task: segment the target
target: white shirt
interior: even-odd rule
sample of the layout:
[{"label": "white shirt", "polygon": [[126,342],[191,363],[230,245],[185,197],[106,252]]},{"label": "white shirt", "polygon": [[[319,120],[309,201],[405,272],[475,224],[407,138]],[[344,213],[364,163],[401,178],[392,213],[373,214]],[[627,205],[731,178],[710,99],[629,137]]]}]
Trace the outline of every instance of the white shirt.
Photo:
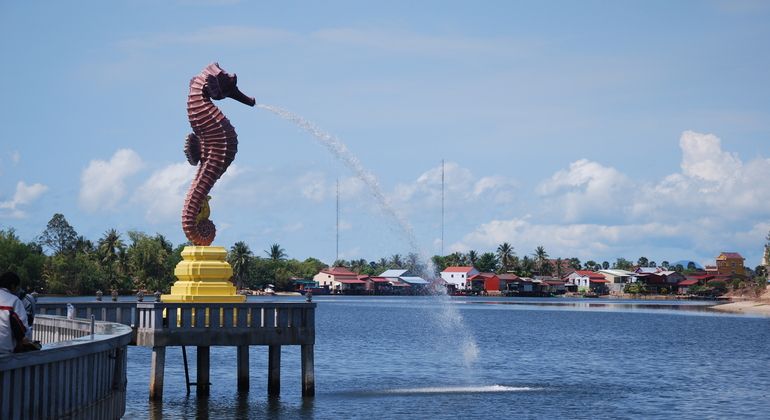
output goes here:
[{"label": "white shirt", "polygon": [[[10,312],[7,310],[0,310],[0,354],[12,353],[17,343],[13,338],[10,323]],[[24,306],[19,298],[8,290],[4,288],[0,288],[0,307],[11,307],[21,320],[26,328],[29,328],[26,312]]]}]

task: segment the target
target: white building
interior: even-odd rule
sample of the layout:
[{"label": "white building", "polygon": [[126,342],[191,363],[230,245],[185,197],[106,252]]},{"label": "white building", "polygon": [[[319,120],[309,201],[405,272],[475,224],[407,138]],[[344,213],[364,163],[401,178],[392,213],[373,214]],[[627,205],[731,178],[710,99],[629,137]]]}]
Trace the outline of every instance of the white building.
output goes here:
[{"label": "white building", "polygon": [[474,267],[464,266],[451,266],[453,267],[448,267],[440,273],[441,278],[457,290],[467,290],[467,279],[480,273]]}]

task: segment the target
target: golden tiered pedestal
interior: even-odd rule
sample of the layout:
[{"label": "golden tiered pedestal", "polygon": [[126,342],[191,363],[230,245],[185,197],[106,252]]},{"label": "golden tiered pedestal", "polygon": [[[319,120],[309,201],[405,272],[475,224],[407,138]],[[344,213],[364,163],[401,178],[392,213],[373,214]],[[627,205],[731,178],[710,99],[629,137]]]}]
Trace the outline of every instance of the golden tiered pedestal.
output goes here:
[{"label": "golden tiered pedestal", "polygon": [[160,296],[162,302],[177,303],[244,303],[247,297],[236,294],[236,289],[229,280],[233,273],[232,268],[226,260],[227,253],[224,247],[214,246],[186,246],[182,253],[183,260],[175,267],[174,274],[178,279],[171,288],[170,294]]}]

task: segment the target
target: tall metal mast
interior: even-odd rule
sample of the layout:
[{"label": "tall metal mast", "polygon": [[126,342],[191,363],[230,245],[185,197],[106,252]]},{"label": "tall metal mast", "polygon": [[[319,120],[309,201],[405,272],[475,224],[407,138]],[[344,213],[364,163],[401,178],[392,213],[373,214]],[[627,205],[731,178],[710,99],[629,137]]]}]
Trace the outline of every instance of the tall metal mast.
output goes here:
[{"label": "tall metal mast", "polygon": [[339,222],[340,206],[339,208],[340,200],[339,180],[337,177],[336,186],[336,257],[335,261],[339,260]]},{"label": "tall metal mast", "polygon": [[441,167],[441,252],[440,256],[444,256],[444,179],[445,181],[444,174],[444,161],[442,158]]}]

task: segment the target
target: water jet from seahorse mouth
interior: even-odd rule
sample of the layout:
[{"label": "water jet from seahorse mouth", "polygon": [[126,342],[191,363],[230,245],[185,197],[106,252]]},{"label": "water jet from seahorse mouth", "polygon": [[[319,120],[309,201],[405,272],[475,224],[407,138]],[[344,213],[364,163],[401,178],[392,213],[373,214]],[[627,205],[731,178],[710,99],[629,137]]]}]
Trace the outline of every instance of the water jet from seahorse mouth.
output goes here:
[{"label": "water jet from seahorse mouth", "polygon": [[[295,124],[311,134],[322,145],[347,167],[367,186],[379,205],[380,209],[395,222],[405,236],[412,251],[425,261],[423,276],[429,279],[435,279],[435,273],[432,260],[421,252],[411,225],[393,207],[383,192],[377,179],[373,174],[366,170],[356,156],[351,153],[343,142],[301,117],[285,109],[260,103],[256,107],[269,111]],[[462,315],[457,306],[453,304],[443,287],[438,287],[440,312],[431,312],[439,329],[454,342],[459,339],[459,349],[464,367],[471,378],[472,374],[471,366],[479,359],[479,349],[472,332],[464,322]]]}]

